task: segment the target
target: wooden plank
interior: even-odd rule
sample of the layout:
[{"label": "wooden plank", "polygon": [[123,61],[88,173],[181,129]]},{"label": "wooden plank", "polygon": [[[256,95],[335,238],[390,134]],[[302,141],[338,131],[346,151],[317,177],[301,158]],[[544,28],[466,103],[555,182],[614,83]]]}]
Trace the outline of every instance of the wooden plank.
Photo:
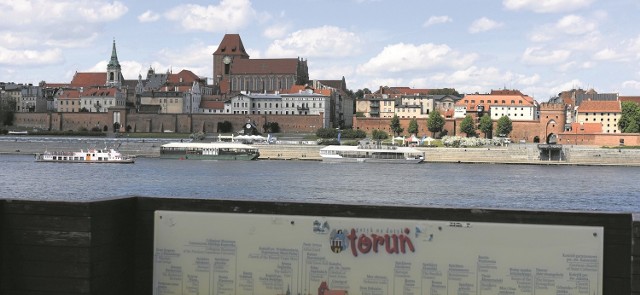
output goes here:
[{"label": "wooden plank", "polygon": [[53,230],[76,231],[91,231],[91,217],[87,216],[76,216],[44,215],[4,214],[4,228],[9,229],[34,230],[42,229]]},{"label": "wooden plank", "polygon": [[39,215],[51,215],[74,216],[90,216],[90,203],[80,202],[56,202],[38,201],[16,200],[7,200],[4,205],[3,211],[7,214]]},{"label": "wooden plank", "polygon": [[3,266],[2,271],[3,276],[30,276],[56,278],[90,278],[91,274],[91,268],[89,263],[81,263],[68,261],[64,262],[23,261],[13,261],[9,261],[9,262]]},{"label": "wooden plank", "polygon": [[90,249],[86,247],[53,247],[46,245],[26,245],[6,244],[5,242],[2,258],[3,261],[8,262],[14,260],[21,262],[29,262],[33,261],[46,262],[70,262],[89,263],[91,260],[90,253]]},{"label": "wooden plank", "polygon": [[78,232],[39,230],[28,231],[7,229],[3,231],[3,237],[5,243],[17,245],[37,245],[59,247],[89,247],[91,244],[91,232]]},{"label": "wooden plank", "polygon": [[87,279],[61,278],[40,277],[26,276],[6,276],[2,286],[1,293],[6,294],[18,292],[25,292],[29,293],[33,291],[48,292],[60,292],[68,294],[90,294],[90,281]]}]

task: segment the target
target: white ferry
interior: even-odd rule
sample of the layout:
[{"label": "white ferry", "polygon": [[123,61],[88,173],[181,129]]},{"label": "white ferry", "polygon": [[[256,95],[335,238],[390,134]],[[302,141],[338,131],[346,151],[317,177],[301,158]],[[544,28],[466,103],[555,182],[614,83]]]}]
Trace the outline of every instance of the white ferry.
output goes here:
[{"label": "white ferry", "polygon": [[211,142],[207,143],[193,142],[172,142],[161,146],[160,151],[160,158],[192,160],[256,160],[259,156],[258,148],[245,144],[229,142]]},{"label": "white ferry", "polygon": [[36,154],[36,162],[74,163],[117,163],[130,164],[135,162],[135,158],[123,155],[118,151],[114,149],[90,149],[86,151],[82,150],[75,152],[66,152],[62,151],[52,152],[46,151],[41,154]]},{"label": "white ferry", "polygon": [[343,162],[376,163],[398,163],[415,164],[423,162],[425,158],[424,152],[418,150],[410,147],[382,146],[375,146],[365,145],[353,146],[331,145],[320,149],[320,155],[325,162]]}]

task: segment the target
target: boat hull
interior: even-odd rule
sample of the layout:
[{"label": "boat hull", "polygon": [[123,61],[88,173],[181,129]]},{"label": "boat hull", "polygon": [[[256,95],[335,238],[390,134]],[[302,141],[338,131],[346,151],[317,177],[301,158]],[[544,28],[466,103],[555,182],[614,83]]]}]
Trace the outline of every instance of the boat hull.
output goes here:
[{"label": "boat hull", "polygon": [[102,161],[94,160],[56,160],[50,159],[36,158],[36,162],[55,163],[91,163],[110,164],[108,163],[117,164],[131,164],[135,163],[135,159],[113,160]]},{"label": "boat hull", "polygon": [[323,162],[334,163],[376,163],[399,164],[416,164],[420,163],[424,161],[423,159],[386,159],[364,158],[342,158],[322,157]]},{"label": "boat hull", "polygon": [[198,160],[256,160],[259,156],[259,152],[257,148],[247,145],[239,143],[215,142],[203,143],[205,142],[189,142],[185,143],[179,142],[173,142],[161,146],[160,151],[160,158],[165,159]]},{"label": "boat hull", "polygon": [[189,155],[181,154],[161,154],[159,158],[166,159],[192,160],[246,160],[248,161],[257,159],[259,155],[257,154],[239,154],[231,155],[233,154],[223,155],[201,155],[193,154]]},{"label": "boat hull", "polygon": [[132,164],[135,162],[135,158],[123,155],[119,151],[112,149],[91,149],[86,151],[72,152],[66,152],[62,151],[54,152],[47,152],[35,155],[35,162],[58,163],[97,163],[104,164],[108,163],[119,164]]}]

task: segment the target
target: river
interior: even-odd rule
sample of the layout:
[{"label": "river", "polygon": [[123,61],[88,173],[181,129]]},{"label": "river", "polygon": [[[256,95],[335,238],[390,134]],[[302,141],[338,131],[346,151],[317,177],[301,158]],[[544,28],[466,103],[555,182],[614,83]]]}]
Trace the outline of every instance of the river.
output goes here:
[{"label": "river", "polygon": [[430,163],[413,165],[375,164],[329,164],[318,161],[284,161],[280,160],[238,161],[185,161],[154,158],[138,158],[135,164],[82,164],[36,163],[33,156],[1,154],[0,159],[0,198],[58,201],[86,201],[128,196],[253,200],[386,205],[413,205],[433,207],[478,208],[620,212],[640,212],[640,194],[638,190],[639,168],[629,167],[514,165],[490,164],[454,164]]}]

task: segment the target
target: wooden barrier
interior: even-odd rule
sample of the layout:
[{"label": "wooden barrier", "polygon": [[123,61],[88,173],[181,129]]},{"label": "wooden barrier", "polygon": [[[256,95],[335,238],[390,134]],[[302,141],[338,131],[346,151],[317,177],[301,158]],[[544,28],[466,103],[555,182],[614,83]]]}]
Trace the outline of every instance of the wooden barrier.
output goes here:
[{"label": "wooden barrier", "polygon": [[406,219],[523,224],[598,226],[604,228],[603,295],[640,294],[640,223],[629,213],[566,212],[482,209],[434,208],[407,206],[388,206],[247,201],[134,197],[84,202],[62,202],[7,200],[0,201],[0,250],[2,254],[0,284],[0,294],[152,294],[154,213],[157,210],[297,215],[394,219]]}]

